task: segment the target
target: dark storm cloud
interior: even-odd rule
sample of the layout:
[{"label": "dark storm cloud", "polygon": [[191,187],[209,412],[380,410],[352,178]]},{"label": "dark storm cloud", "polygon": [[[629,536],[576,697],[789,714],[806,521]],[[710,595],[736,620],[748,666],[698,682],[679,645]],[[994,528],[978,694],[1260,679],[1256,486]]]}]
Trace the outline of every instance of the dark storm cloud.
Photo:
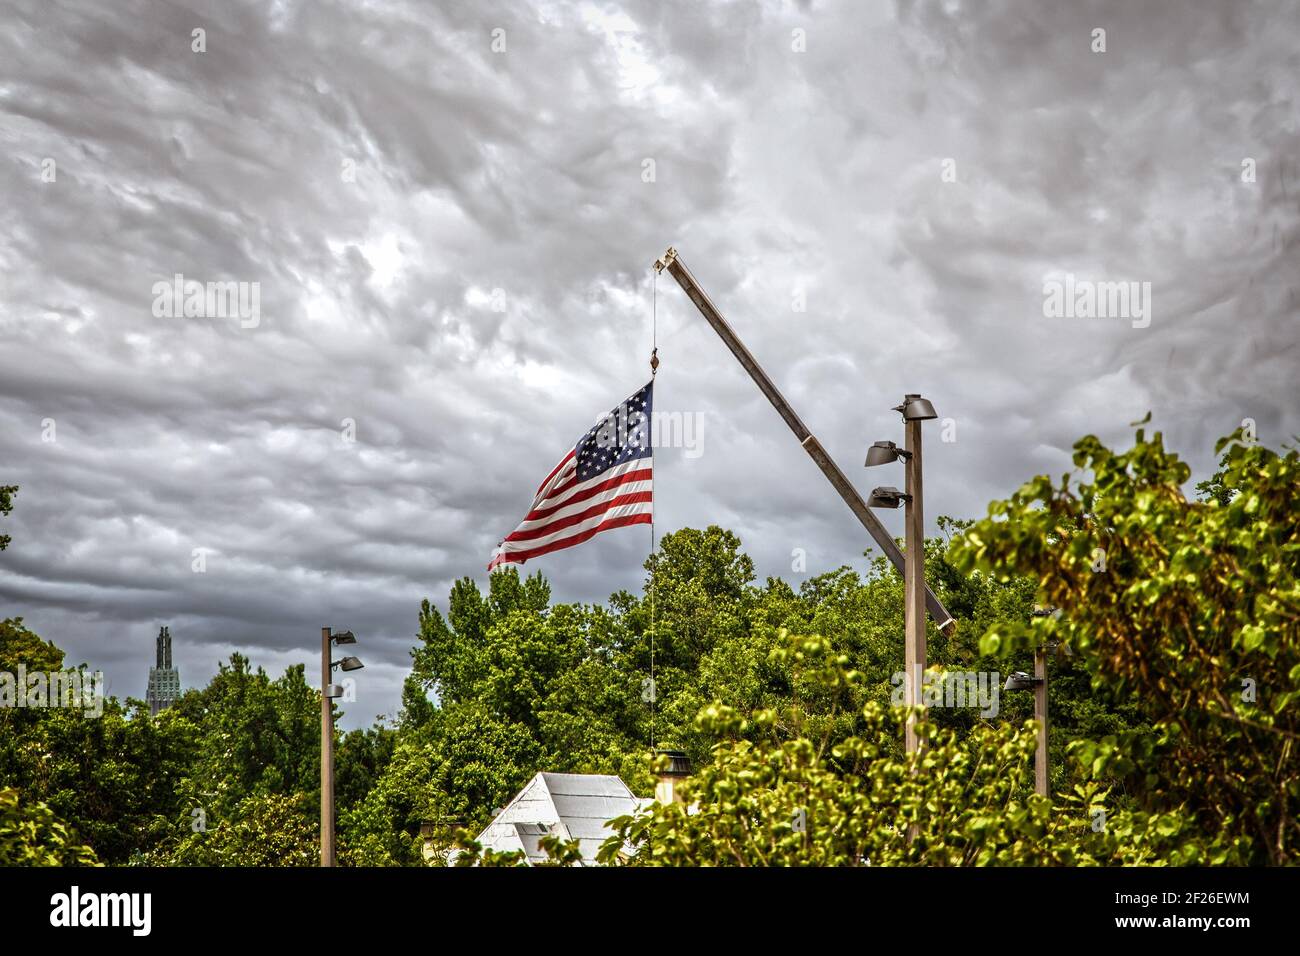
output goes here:
[{"label": "dark storm cloud", "polygon": [[[1295,432],[1296,89],[1296,9],[1286,4],[977,3],[807,4],[72,3],[31,2],[8,11],[0,33],[0,187],[8,211],[0,252],[0,481],[22,485],[0,569],[0,608],[109,674],[112,693],[140,695],[158,623],[170,622],[185,683],[202,683],[220,658],[240,649],[273,671],[312,659],[315,628],[339,623],[359,632],[368,664],[349,726],[394,710],[422,596],[442,602],[452,579],[482,571],[493,544],[516,523],[534,485],[595,415],[645,380],[651,262],[671,241],[828,448],[862,485],[896,478],[857,472],[865,443],[901,432],[891,407],[905,391],[925,391],[955,427],[955,443],[929,432],[928,513],[972,515],[1034,473],[1067,471],[1071,443],[1088,430],[1117,441],[1146,410],[1203,473],[1213,463],[1211,441],[1251,416],[1274,447]],[[704,455],[659,454],[659,530],[717,522],[740,532],[763,574],[790,574],[792,549],[805,549],[810,574],[858,559],[867,542],[782,425],[669,278],[659,282],[659,408],[700,415]],[[538,562],[560,598],[593,601],[638,582],[649,535],[631,529]],[[1060,273],[1153,284],[1152,325],[1043,317],[1043,279]],[[155,317],[153,285],[178,273],[195,280],[260,283],[260,320]],[[206,29],[206,53],[191,52],[193,29]],[[1106,29],[1107,52],[1091,52],[1095,28]],[[1255,160],[1257,182],[1240,181],[1244,158]],[[57,162],[57,181],[41,182],[43,160]]]}]

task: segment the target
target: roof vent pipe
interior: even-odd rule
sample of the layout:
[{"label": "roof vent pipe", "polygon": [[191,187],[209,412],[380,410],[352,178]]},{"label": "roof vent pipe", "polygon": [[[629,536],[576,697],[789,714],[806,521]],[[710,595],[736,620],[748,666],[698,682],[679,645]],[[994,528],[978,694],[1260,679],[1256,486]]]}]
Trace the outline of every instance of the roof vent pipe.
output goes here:
[{"label": "roof vent pipe", "polygon": [[680,792],[680,784],[691,776],[691,761],[684,751],[677,750],[659,750],[656,766],[665,766],[656,772],[657,780],[655,790],[655,801],[664,804],[670,804],[676,802],[684,802]]}]

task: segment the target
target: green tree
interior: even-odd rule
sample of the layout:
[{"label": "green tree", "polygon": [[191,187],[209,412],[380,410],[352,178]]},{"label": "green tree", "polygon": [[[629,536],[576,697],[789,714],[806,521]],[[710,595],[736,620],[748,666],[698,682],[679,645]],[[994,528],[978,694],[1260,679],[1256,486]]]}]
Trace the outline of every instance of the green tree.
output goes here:
[{"label": "green tree", "polygon": [[[151,721],[143,704],[108,698],[99,713],[79,707],[0,707],[0,785],[21,789],[25,798],[47,805],[58,818],[74,822],[80,837],[93,846],[100,860],[119,864],[148,846],[167,816],[180,812],[173,786],[193,758],[196,744],[192,726]],[[28,630],[18,618],[0,622],[0,671],[15,673],[21,664],[28,672],[62,670],[65,653]],[[90,684],[93,676],[82,665],[82,682]]]},{"label": "green tree", "polygon": [[[11,513],[13,505],[13,497],[18,491],[18,486],[0,486],[0,516],[6,516]],[[8,545],[11,539],[8,535],[0,534],[0,550],[4,550]]]},{"label": "green tree", "polygon": [[[800,708],[758,710],[747,718],[724,704],[709,705],[697,717],[701,728],[717,737],[712,759],[684,785],[684,803],[657,804],[611,822],[615,832],[600,849],[601,862],[651,866],[1080,865],[1196,861],[1199,851],[1177,814],[1153,816],[1116,809],[1102,831],[1090,826],[1090,812],[1106,808],[1108,793],[1094,783],[1079,788],[1057,807],[1032,791],[1032,758],[1036,736],[1034,723],[979,727],[963,737],[923,719],[916,726],[926,745],[919,754],[895,755],[906,711],[869,702],[861,708],[860,732],[832,744],[828,734],[808,735]],[[830,698],[845,699],[840,692],[864,678],[822,638],[784,638],[772,656],[792,667],[798,681],[821,686]],[[550,850],[561,859],[570,848],[556,844]]]},{"label": "green tree", "polygon": [[26,803],[20,802],[18,790],[12,788],[0,788],[0,866],[64,866],[97,865],[96,855],[90,847],[78,843],[71,829],[64,823],[43,802]]},{"label": "green tree", "polygon": [[303,665],[290,666],[280,678],[271,679],[261,667],[253,669],[248,658],[237,653],[222,665],[207,687],[188,691],[170,708],[158,716],[186,720],[199,729],[199,748],[185,789],[193,805],[206,807],[209,813],[223,814],[251,795],[304,794],[318,809],[320,762],[320,693],[306,684]]},{"label": "green tree", "polygon": [[[426,600],[421,610],[421,643],[413,652],[412,680],[405,688],[399,739],[428,753],[436,798],[427,803],[421,794],[404,799],[410,805],[423,805],[431,820],[458,820],[472,826],[481,824],[539,769],[567,772],[625,772],[637,764],[644,784],[650,786],[648,768],[640,758],[641,726],[649,715],[640,701],[640,679],[627,669],[628,634],[623,622],[603,608],[550,603],[550,588],[539,574],[522,580],[513,567],[492,575],[486,596],[467,578],[452,587],[447,619]],[[407,814],[401,829],[409,836],[419,822]],[[425,694],[436,694],[437,706],[431,705]]]},{"label": "green tree", "polygon": [[0,620],[0,671],[15,673],[19,664],[23,664],[29,671],[54,671],[63,668],[65,653],[51,642],[42,639],[23,625],[21,617]]},{"label": "green tree", "polygon": [[342,807],[339,814],[340,862],[346,865],[419,865],[422,861],[421,825],[426,822],[438,822],[442,817],[436,780],[436,755],[432,747],[414,742],[400,742],[371,786],[357,799]]},{"label": "green tree", "polygon": [[1074,464],[1083,472],[1075,481],[1037,476],[1009,499],[991,504],[990,514],[953,543],[953,561],[966,573],[1002,577],[1018,573],[1034,580],[1040,602],[1059,609],[1059,615],[991,626],[981,641],[988,653],[1015,653],[1048,642],[1080,656],[1096,687],[1131,700],[1150,724],[1149,732],[1130,731],[1074,744],[1075,752],[1098,772],[1108,771],[1126,782],[1138,804],[1154,812],[1184,812],[1206,836],[1210,862],[1294,863],[1300,838],[1300,781],[1294,749],[1300,729],[1300,632],[1300,524],[1296,522],[1300,459],[1294,449],[1282,456],[1258,445],[1235,444],[1227,453],[1221,485],[1232,493],[1190,501],[1182,491],[1191,469],[1163,446],[1162,436],[1138,430],[1133,448],[1117,453],[1090,435],[1075,445]]},{"label": "green tree", "polygon": [[141,862],[159,866],[232,866],[255,867],[288,866],[305,867],[318,865],[320,857],[319,826],[304,794],[267,793],[247,796],[220,816],[207,818],[201,831],[192,826],[173,832],[145,855]]},{"label": "green tree", "polygon": [[[714,527],[669,533],[647,561],[643,594],[615,593],[606,607],[549,604],[549,589],[538,575],[522,581],[513,569],[493,575],[487,596],[466,578],[452,588],[447,621],[426,601],[421,616],[421,633],[399,737],[429,745],[436,757],[436,816],[478,826],[538,770],[619,774],[638,794],[650,794],[653,784],[647,750],[651,737],[649,689],[651,635],[655,640],[654,737],[657,745],[681,747],[699,767],[713,760],[713,732],[694,718],[704,708],[719,701],[742,713],[763,709],[777,713],[781,733],[806,735],[835,745],[863,731],[862,708],[869,702],[889,706],[903,666],[902,577],[882,556],[871,561],[864,576],[846,566],[807,579],[796,590],[777,578],[755,586],[752,563],[734,534]],[[1003,664],[980,650],[979,635],[996,621],[1028,619],[1035,594],[1034,580],[1021,576],[968,578],[949,561],[947,539],[970,524],[941,518],[942,537],[927,542],[927,572],[960,622],[955,636],[929,631],[929,661],[936,669],[986,671]],[[1079,778],[1065,758],[1067,745],[1083,730],[1103,735],[1133,728],[1142,721],[1096,693],[1075,661],[1057,666],[1051,742],[1057,787],[1068,790]],[[818,634],[836,654],[844,655],[862,679],[831,691],[792,670],[788,659],[772,653],[784,644],[781,629]],[[974,709],[932,711],[930,721],[962,738],[986,723]],[[1031,717],[1031,700],[1025,695],[1005,701],[1010,717],[1020,723]],[[751,720],[744,731],[755,742],[765,731]],[[901,758],[901,740],[884,743]]]}]

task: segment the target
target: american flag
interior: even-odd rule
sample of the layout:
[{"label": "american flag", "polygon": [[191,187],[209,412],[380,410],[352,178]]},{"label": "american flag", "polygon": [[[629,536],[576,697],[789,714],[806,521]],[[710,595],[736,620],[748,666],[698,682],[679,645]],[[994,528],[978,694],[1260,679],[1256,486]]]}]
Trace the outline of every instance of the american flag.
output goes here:
[{"label": "american flag", "polygon": [[523,563],[528,559],[579,544],[608,529],[652,522],[652,452],[650,431],[653,380],[599,420],[560,461],[540,485],[531,509],[517,528],[503,540],[491,558],[488,571],[508,563]]}]

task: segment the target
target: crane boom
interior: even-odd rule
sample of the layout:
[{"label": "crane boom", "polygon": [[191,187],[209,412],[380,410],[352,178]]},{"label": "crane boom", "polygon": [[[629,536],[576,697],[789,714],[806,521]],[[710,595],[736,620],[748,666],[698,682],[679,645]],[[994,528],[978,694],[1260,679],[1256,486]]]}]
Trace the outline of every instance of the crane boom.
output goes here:
[{"label": "crane boom", "polygon": [[[800,443],[884,553],[901,573],[904,567],[904,553],[875,516],[850,481],[803,422],[712,302],[673,248],[669,248],[655,264],[656,272],[668,271],[682,288],[778,412]],[[941,629],[946,632],[955,626],[955,621],[927,584],[926,591],[926,607]]]}]

